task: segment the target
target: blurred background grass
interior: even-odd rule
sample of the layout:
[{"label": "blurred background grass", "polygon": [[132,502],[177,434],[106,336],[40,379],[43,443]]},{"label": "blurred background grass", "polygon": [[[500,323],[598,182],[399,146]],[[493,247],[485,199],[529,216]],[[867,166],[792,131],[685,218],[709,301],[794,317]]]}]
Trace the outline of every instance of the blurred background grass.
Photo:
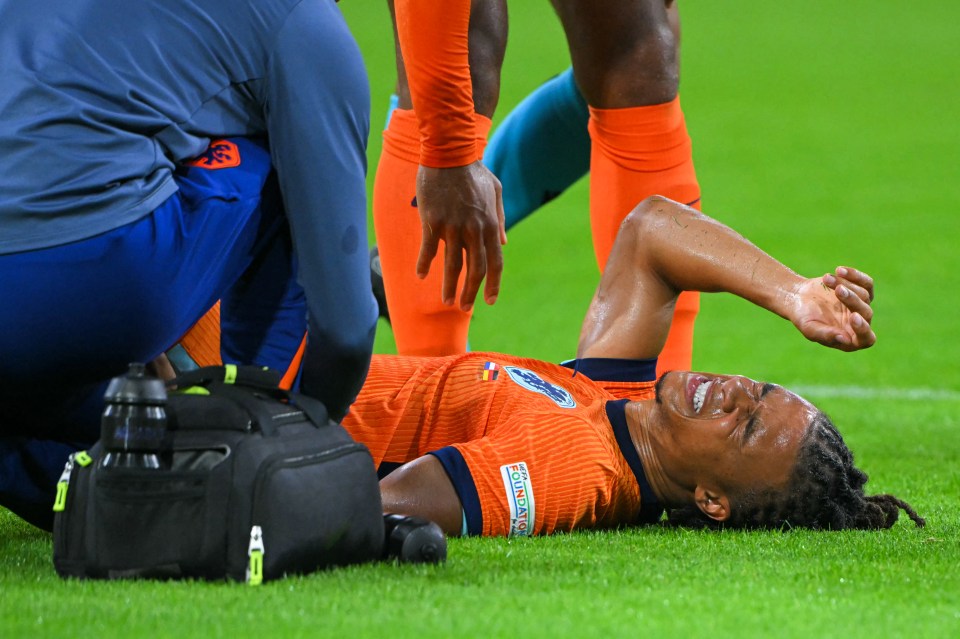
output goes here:
[{"label": "blurred background grass", "polygon": [[[577,534],[530,540],[452,539],[449,562],[442,568],[363,566],[277,582],[257,589],[219,584],[63,582],[51,570],[49,537],[0,510],[0,637],[67,636],[128,637],[343,637],[627,636],[960,637],[960,516],[956,510],[960,491],[960,349],[957,345],[960,181],[957,147],[960,140],[960,4],[943,0],[911,5],[888,0],[778,3],[683,1],[683,100],[707,210],[801,272],[812,276],[844,263],[861,267],[877,277],[877,347],[851,356],[805,343],[787,323],[728,296],[705,296],[696,334],[695,366],[811,388],[810,396],[831,413],[871,478],[870,490],[892,492],[913,503],[930,522],[922,532],[907,522],[881,533],[702,533],[653,529]],[[479,309],[471,334],[472,346],[558,360],[573,354],[583,313],[598,278],[589,237],[585,180],[511,232],[501,298],[494,307]],[[563,36],[547,2],[514,0],[499,119],[528,92],[569,64]],[[342,0],[343,8],[367,58],[373,97],[370,184],[393,78],[392,37],[385,3]],[[393,349],[386,325],[377,340],[381,353]],[[921,389],[918,401],[895,389]]]}]

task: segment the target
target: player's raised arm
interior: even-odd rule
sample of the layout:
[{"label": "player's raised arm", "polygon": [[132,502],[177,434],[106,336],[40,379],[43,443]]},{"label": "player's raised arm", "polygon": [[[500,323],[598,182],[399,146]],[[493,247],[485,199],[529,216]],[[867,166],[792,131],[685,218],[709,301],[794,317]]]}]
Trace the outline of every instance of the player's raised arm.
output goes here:
[{"label": "player's raised arm", "polygon": [[811,341],[842,350],[850,351],[870,347],[877,339],[870,327],[872,316],[873,283],[869,276],[852,268],[838,267],[835,273],[809,279],[800,276],[721,223],[689,207],[657,196],[644,200],[624,221],[581,331],[578,357],[655,358],[664,344],[677,294],[683,290],[733,293],[791,321]]}]

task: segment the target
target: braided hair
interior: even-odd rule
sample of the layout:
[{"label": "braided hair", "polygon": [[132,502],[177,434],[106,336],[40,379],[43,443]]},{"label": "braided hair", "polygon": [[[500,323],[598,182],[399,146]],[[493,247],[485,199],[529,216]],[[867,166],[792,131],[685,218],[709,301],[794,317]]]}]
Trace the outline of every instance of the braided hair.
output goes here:
[{"label": "braided hair", "polygon": [[785,490],[765,488],[731,496],[731,514],[725,522],[718,522],[706,516],[694,505],[668,509],[668,524],[688,527],[735,528],[788,528],[797,527],[834,530],[853,529],[887,529],[897,522],[901,508],[919,528],[926,524],[910,505],[890,494],[865,495],[863,487],[869,477],[855,466],[852,453],[827,415],[818,410],[801,442],[796,464]]}]

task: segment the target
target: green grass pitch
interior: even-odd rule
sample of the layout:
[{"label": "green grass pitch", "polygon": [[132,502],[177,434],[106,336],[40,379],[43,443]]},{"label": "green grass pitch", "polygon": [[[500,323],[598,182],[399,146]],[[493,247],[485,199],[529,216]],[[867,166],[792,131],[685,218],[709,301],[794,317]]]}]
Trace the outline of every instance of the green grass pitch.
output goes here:
[{"label": "green grass pitch", "polygon": [[[489,637],[702,637],[960,637],[960,514],[960,346],[957,339],[960,279],[960,171],[958,165],[960,98],[960,4],[943,0],[917,5],[867,0],[762,3],[682,1],[684,32],[682,95],[707,210],[801,272],[816,275],[839,264],[857,265],[877,277],[877,347],[854,355],[834,353],[803,341],[785,322],[731,298],[705,295],[697,327],[695,364],[700,369],[742,373],[802,389],[834,418],[870,477],[873,491],[890,491],[911,502],[930,522],[922,532],[906,521],[882,533],[710,533],[641,529],[516,541],[477,539],[451,540],[448,564],[440,567],[360,566],[251,588],[240,585],[184,583],[86,583],[61,581],[51,569],[50,538],[0,511],[0,637],[81,636],[114,637]],[[555,360],[571,356],[597,275],[589,240],[585,181],[511,232],[500,302],[478,310],[471,335],[473,350],[500,350]],[[567,66],[566,43],[547,2],[512,0],[511,30],[499,117],[536,85]],[[374,105],[371,168],[380,150],[379,132],[393,80],[392,43],[385,3],[344,0],[341,4],[368,60]],[[393,340],[386,326],[378,338],[378,351],[390,352]]]}]

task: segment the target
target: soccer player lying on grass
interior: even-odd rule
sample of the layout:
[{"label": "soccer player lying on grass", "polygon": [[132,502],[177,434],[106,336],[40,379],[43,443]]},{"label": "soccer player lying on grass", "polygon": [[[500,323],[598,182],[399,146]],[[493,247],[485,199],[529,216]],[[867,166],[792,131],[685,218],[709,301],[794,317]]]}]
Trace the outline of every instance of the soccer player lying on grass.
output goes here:
[{"label": "soccer player lying on grass", "polygon": [[895,523],[902,508],[919,527],[925,523],[908,504],[890,495],[864,495],[867,476],[853,465],[853,456],[827,416],[810,403],[782,387],[735,376],[673,371],[654,381],[655,360],[668,331],[675,301],[680,290],[731,292],[791,321],[808,340],[848,352],[870,347],[877,340],[871,328],[873,287],[870,276],[846,266],[822,277],[802,278],[722,224],[688,207],[656,196],[641,203],[624,222],[583,325],[576,360],[562,365],[492,353],[427,358],[375,356],[363,389],[343,423],[352,435],[369,447],[383,476],[381,483],[385,511],[432,518],[450,535],[526,535],[657,522],[665,509],[669,523],[734,527],[887,528]]}]

